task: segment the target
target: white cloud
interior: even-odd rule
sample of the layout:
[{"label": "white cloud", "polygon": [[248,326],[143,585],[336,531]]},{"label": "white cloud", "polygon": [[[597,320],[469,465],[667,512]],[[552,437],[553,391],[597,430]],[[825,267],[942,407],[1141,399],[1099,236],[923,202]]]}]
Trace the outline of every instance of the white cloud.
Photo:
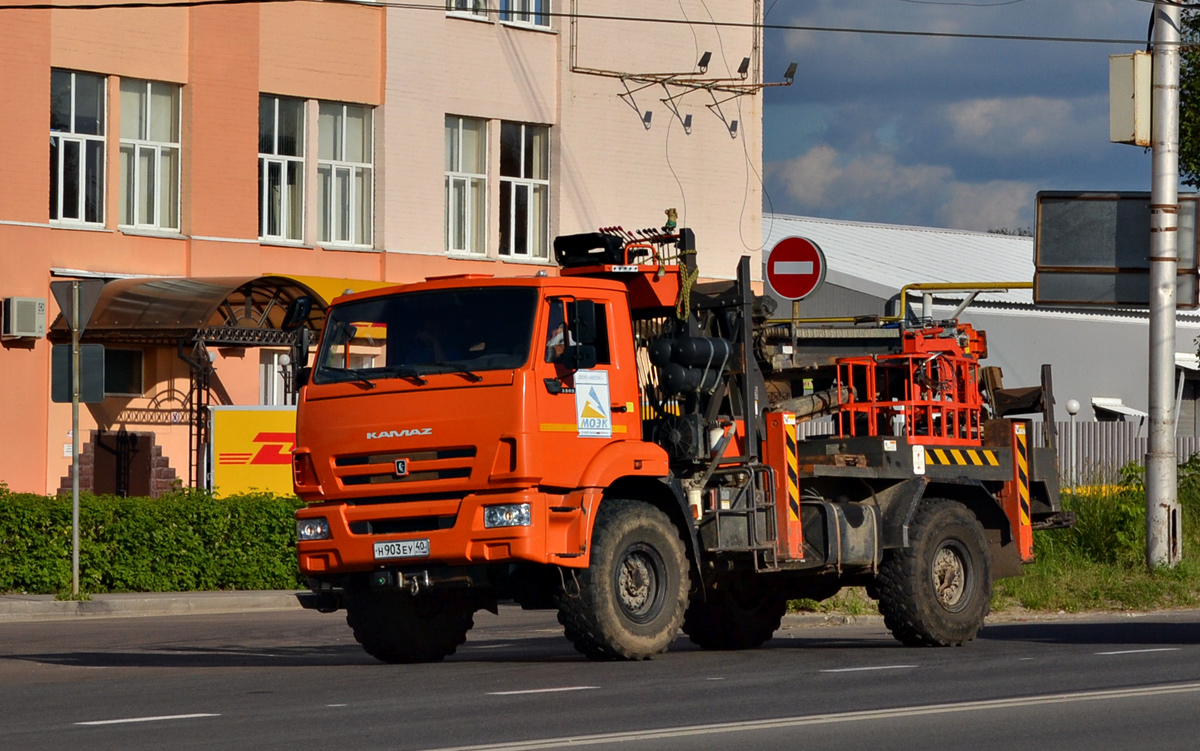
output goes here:
[{"label": "white cloud", "polygon": [[[1087,143],[1080,135],[1094,136],[1098,126],[1105,125],[1094,112],[1095,107],[1081,106],[1078,102],[1034,96],[1028,97],[971,99],[950,104],[942,108],[942,113],[951,130],[951,142],[965,152],[995,156],[1030,155],[1058,149],[1076,150]],[[1089,100],[1085,105],[1095,105]]]},{"label": "white cloud", "polygon": [[787,185],[788,194],[794,199],[802,204],[817,207],[823,207],[829,204],[832,189],[841,176],[843,170],[835,164],[838,156],[836,149],[823,144],[814,147],[804,154],[778,166],[778,175]]},{"label": "white cloud", "polygon": [[786,209],[836,218],[909,224],[923,224],[975,230],[1029,226],[1035,188],[1030,183],[1006,180],[972,183],[958,180],[950,167],[936,164],[902,164],[891,154],[876,152],[844,155],[828,144],[820,144],[794,159],[767,164],[768,175],[774,183],[783,187],[794,208]]},{"label": "white cloud", "polygon": [[997,180],[981,184],[972,184],[956,181],[952,184],[949,201],[938,210],[939,224],[951,228],[980,230],[1001,229],[1017,229],[1031,226],[1030,218],[1035,196],[1035,187],[1027,182]]}]

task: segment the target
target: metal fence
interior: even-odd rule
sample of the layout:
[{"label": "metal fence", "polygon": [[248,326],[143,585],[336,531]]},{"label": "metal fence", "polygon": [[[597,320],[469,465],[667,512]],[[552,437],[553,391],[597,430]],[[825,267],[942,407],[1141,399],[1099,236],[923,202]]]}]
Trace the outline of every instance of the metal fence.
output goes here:
[{"label": "metal fence", "polygon": [[[1131,422],[1077,422],[1061,421],[1056,423],[1058,432],[1057,452],[1060,474],[1065,484],[1073,479],[1078,483],[1112,482],[1118,478],[1120,468],[1132,462],[1144,465],[1147,443],[1144,426]],[[1191,436],[1175,438],[1177,462],[1181,463],[1200,451],[1200,438]]]},{"label": "metal fence", "polygon": [[[1056,423],[1058,435],[1057,456],[1062,482],[1065,486],[1072,481],[1082,484],[1109,483],[1118,481],[1120,469],[1132,462],[1144,465],[1147,443],[1144,426],[1131,422],[1103,422],[1081,421],[1074,422],[1062,421]],[[798,423],[798,437],[802,439],[832,434],[835,430],[832,421],[814,421]],[[1177,462],[1181,463],[1200,451],[1200,437],[1176,437]],[[1041,424],[1035,424],[1033,432],[1036,445],[1045,445]]]}]

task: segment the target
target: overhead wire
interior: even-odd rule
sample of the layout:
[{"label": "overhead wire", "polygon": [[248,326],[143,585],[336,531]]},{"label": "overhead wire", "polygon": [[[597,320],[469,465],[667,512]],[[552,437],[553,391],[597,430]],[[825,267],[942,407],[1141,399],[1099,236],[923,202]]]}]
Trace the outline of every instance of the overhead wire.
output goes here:
[{"label": "overhead wire", "polygon": [[[700,26],[772,30],[950,39],[1012,41],[1121,45],[1140,44],[1142,39],[985,33],[954,32],[846,27],[799,24],[757,22],[685,20],[677,18],[650,17],[542,11],[540,16],[619,22],[676,25],[694,24]],[[87,10],[157,8],[184,8],[226,5],[269,4],[301,2],[318,2],[359,6],[419,10],[444,13],[447,9],[444,3],[431,4],[396,0],[164,0],[157,2],[150,0],[137,0],[127,1],[104,0],[94,3],[65,2],[59,3],[0,4],[0,10]],[[1182,7],[1189,7],[1197,3],[1176,3]],[[499,13],[494,9],[488,9],[489,14]],[[1154,0],[1135,0],[1145,2],[1154,2]]]}]

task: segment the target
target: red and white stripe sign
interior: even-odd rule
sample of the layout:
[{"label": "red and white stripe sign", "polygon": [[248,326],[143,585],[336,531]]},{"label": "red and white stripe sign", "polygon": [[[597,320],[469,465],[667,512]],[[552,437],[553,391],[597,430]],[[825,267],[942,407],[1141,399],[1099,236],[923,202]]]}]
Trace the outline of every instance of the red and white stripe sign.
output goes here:
[{"label": "red and white stripe sign", "polygon": [[778,242],[769,252],[766,264],[766,279],[772,290],[780,297],[787,300],[800,300],[814,293],[820,286],[824,280],[826,269],[825,259],[822,250],[813,242],[803,237],[788,237]]}]

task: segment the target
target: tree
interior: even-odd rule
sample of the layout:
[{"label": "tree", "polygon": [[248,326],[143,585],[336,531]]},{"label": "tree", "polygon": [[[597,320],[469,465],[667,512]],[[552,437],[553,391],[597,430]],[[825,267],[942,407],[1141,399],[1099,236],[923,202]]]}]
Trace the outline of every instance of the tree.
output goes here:
[{"label": "tree", "polygon": [[1180,177],[1183,184],[1194,187],[1200,187],[1200,12],[1185,9],[1182,15],[1182,38],[1184,45],[1181,51],[1179,136],[1180,140]]}]

